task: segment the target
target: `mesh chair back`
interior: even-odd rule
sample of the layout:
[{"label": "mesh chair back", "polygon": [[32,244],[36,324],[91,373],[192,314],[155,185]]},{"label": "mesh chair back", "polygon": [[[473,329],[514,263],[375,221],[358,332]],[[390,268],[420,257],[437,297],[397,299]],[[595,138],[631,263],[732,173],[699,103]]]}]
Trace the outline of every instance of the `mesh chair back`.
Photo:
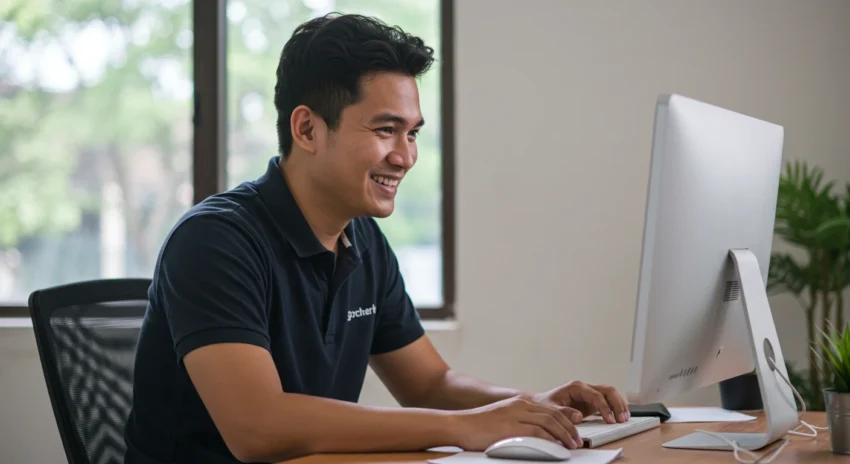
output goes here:
[{"label": "mesh chair back", "polygon": [[123,436],[125,424],[131,407],[134,359],[138,336],[147,306],[147,291],[151,283],[151,279],[109,279],[76,283],[35,291],[30,295],[29,304],[39,354],[52,407],[69,464],[122,464],[126,447]]}]

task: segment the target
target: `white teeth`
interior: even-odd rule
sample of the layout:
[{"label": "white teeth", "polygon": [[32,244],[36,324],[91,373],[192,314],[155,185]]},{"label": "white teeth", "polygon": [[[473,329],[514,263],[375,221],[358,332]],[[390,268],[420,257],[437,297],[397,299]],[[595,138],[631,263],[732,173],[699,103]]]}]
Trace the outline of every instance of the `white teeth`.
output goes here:
[{"label": "white teeth", "polygon": [[397,186],[399,184],[399,180],[387,178],[382,176],[371,176],[372,180],[373,180],[384,185],[385,185],[393,187]]}]

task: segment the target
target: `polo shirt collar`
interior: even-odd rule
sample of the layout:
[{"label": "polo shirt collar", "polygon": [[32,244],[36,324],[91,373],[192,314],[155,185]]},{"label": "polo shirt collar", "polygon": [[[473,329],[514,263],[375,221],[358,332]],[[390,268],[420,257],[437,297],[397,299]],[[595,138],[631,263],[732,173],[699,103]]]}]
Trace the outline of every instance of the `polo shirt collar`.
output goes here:
[{"label": "polo shirt collar", "polygon": [[[280,156],[275,156],[270,159],[266,172],[254,182],[256,186],[262,201],[271,213],[273,222],[282,234],[291,245],[299,257],[311,257],[328,251],[320,242],[308,224],[287,183],[279,166]],[[367,243],[354,219],[344,229],[341,241],[344,246],[353,250],[358,257],[367,249]]]}]

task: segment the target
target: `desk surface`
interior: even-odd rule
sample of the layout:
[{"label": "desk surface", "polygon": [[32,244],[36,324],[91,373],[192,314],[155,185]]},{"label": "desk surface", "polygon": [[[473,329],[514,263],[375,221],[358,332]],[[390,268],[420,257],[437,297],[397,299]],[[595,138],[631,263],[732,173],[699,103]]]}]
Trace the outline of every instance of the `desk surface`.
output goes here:
[{"label": "desk surface", "polygon": [[[676,463],[699,464],[720,462],[738,464],[731,451],[676,450],[663,448],[662,443],[692,432],[697,429],[727,432],[762,432],[765,426],[762,414],[752,414],[758,416],[757,420],[747,422],[699,424],[692,423],[672,424],[662,424],[662,426],[601,447],[601,449],[610,449],[623,448],[623,456],[614,463]],[[790,442],[772,463],[850,463],[850,456],[835,454],[830,451],[829,431],[819,431],[817,438],[788,435]],[[448,453],[426,453],[358,454],[320,455],[308,457],[288,462],[300,464],[348,463],[373,463],[418,464],[425,463],[427,459],[443,457]],[[826,418],[824,412],[809,412],[803,419],[814,426],[826,426]],[[758,456],[774,451],[782,442],[781,440],[766,448],[755,452]],[[740,454],[746,460],[751,460],[747,454]],[[803,427],[800,431],[809,431]]]}]

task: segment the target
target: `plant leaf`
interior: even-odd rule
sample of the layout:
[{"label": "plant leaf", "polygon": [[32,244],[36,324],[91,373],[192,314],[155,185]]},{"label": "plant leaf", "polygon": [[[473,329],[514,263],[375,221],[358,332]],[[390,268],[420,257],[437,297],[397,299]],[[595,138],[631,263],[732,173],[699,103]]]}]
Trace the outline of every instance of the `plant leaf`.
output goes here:
[{"label": "plant leaf", "polygon": [[846,326],[842,332],[837,331],[831,321],[827,319],[827,324],[831,333],[832,334],[828,334],[818,327],[822,339],[819,343],[823,352],[823,356],[813,347],[811,348],[823,367],[830,372],[826,374],[819,366],[818,368],[824,375],[824,379],[831,378],[833,388],[840,392],[846,392],[850,391],[850,326]]},{"label": "plant leaf", "polygon": [[813,230],[809,231],[801,231],[801,235],[807,238],[810,238],[827,248],[834,249],[846,249],[850,244],[850,217],[841,214],[823,222]]}]

